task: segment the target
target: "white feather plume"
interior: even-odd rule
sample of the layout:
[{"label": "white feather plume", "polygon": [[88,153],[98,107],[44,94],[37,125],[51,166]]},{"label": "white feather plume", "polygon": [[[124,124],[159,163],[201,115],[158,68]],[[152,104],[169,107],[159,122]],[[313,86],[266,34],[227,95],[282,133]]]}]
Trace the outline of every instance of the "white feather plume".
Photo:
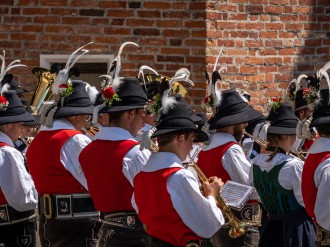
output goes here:
[{"label": "white feather plume", "polygon": [[295,89],[296,93],[301,87],[301,81],[304,77],[305,78],[309,77],[305,74],[300,74],[302,75],[299,75],[296,81],[296,91]]},{"label": "white feather plume", "polygon": [[174,107],[177,102],[174,97],[170,97],[169,92],[170,94],[170,89],[167,89],[164,93],[162,99],[162,106],[160,110],[161,114],[167,114],[170,109],[174,108]]},{"label": "white feather plume", "polygon": [[[12,61],[6,68],[5,61],[5,52],[3,49],[3,55],[0,55],[0,59],[2,62],[0,73],[0,83],[3,80],[7,72],[13,68],[20,67],[26,67],[26,65],[20,64],[20,60],[16,60]],[[0,84],[0,89],[1,93],[3,91],[1,83]],[[17,63],[19,64],[16,64]]]},{"label": "white feather plume", "polygon": [[169,82],[169,87],[172,88],[174,82],[178,82],[183,81],[187,82],[193,86],[194,86],[194,83],[189,79],[190,73],[190,71],[186,68],[180,68],[171,79]]},{"label": "white feather plume", "polygon": [[95,104],[97,96],[99,92],[96,88],[97,87],[92,86],[88,83],[87,82],[83,82],[85,86],[85,88],[90,99],[93,105]]},{"label": "white feather plume", "polygon": [[214,72],[215,70],[216,72],[218,63],[220,56],[221,56],[224,45],[223,44],[217,56],[213,69]]},{"label": "white feather plume", "polygon": [[291,80],[286,89],[286,95],[289,95],[289,92],[291,84],[293,84],[294,82],[295,86],[295,91],[296,89],[296,79],[292,79],[294,80]]},{"label": "white feather plume", "polygon": [[[64,69],[60,70],[54,81],[53,85],[52,86],[52,91],[54,95],[58,94],[59,90],[59,85],[62,84],[66,84],[69,78],[69,71],[75,64],[80,58],[82,56],[88,52],[90,51],[82,48],[86,47],[86,46],[91,44],[94,42],[91,42],[75,50],[69,57],[67,61]],[[83,52],[76,57],[75,56],[79,51]]]},{"label": "white feather plume", "polygon": [[330,69],[330,61],[329,61],[321,68],[326,71]]},{"label": "white feather plume", "polygon": [[216,110],[220,105],[222,101],[222,91],[218,89],[218,80],[214,85],[214,93],[212,94],[214,98],[213,111],[214,112],[216,112]]},{"label": "white feather plume", "polygon": [[142,65],[139,70],[138,77],[139,79],[141,74],[142,75],[142,79],[144,84],[145,90],[147,90],[146,85],[145,77],[144,74],[144,70],[148,70],[151,71],[158,76],[159,75],[157,71],[150,67],[146,65]]}]

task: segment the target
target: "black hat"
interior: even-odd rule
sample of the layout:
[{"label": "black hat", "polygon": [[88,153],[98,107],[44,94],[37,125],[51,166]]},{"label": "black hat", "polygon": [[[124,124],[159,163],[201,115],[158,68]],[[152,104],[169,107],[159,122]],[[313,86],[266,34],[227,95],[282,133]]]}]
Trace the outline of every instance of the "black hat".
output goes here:
[{"label": "black hat", "polygon": [[40,124],[40,115],[33,115],[33,112],[31,108],[28,100],[24,99],[20,99],[22,103],[25,107],[27,112],[31,114],[32,114],[35,119],[34,121],[30,122],[24,122],[24,124],[22,125],[29,126],[35,126]]},{"label": "black hat", "polygon": [[298,119],[294,113],[292,106],[286,103],[280,103],[278,108],[276,109],[272,109],[266,119],[266,120],[270,121],[270,125],[267,132],[269,134],[290,135],[295,135],[296,133],[296,128],[298,123]]},{"label": "black hat", "polygon": [[255,119],[248,122],[248,126],[246,127],[245,128],[246,132],[250,133],[251,134],[252,134],[257,124],[261,123],[266,121],[266,117],[263,115],[261,116],[260,117]]},{"label": "black hat", "polygon": [[24,89],[20,87],[18,82],[15,80],[14,79],[12,74],[6,74],[1,82],[2,86],[6,84],[10,85],[10,90],[13,90],[18,94],[29,92],[29,91]]},{"label": "black hat", "polygon": [[92,115],[93,113],[93,106],[89,96],[85,88],[85,85],[83,81],[76,80],[72,80],[72,87],[73,91],[69,96],[65,97],[62,98],[62,101],[58,102],[58,108],[54,115],[54,118],[59,118],[72,116],[83,115]]},{"label": "black hat", "polygon": [[187,108],[189,112],[191,118],[196,125],[201,124],[203,122],[205,123],[202,118],[196,115],[195,113],[187,103],[184,99],[182,95],[180,94],[172,94],[174,95],[170,95],[175,98],[175,99],[179,104],[183,104],[186,105]]},{"label": "black hat", "polygon": [[148,98],[149,99],[151,99],[156,95],[160,93],[160,89],[161,83],[158,81],[152,81],[150,82],[146,82],[144,87],[144,84],[142,84],[142,89],[143,87],[144,91],[146,86],[146,91],[145,91]]},{"label": "black hat", "polygon": [[[183,132],[188,132],[192,131],[198,135],[194,141],[199,142],[204,142],[208,140],[208,136],[204,131],[197,129],[197,128],[186,105],[181,103],[175,102],[173,106],[169,108],[166,113],[160,113],[160,118],[158,123],[156,126],[157,130],[153,133],[152,137],[156,137],[162,135],[178,132],[185,131]],[[173,96],[168,96],[171,97]]]},{"label": "black hat", "polygon": [[123,78],[119,80],[123,81],[122,82],[116,92],[119,98],[119,100],[113,100],[111,107],[108,111],[109,113],[113,112],[124,111],[135,109],[139,109],[144,108],[148,100],[146,93],[145,93],[140,84],[138,79],[136,78]]},{"label": "black hat", "polygon": [[250,106],[248,104],[242,97],[235,89],[229,89],[221,92],[222,96],[220,103],[216,108],[216,113],[209,121],[210,126],[210,130],[226,127],[248,122],[252,120],[256,119],[262,116],[262,114],[254,109]]},{"label": "black hat", "polygon": [[34,117],[28,112],[27,111],[25,107],[22,103],[20,99],[18,97],[15,91],[11,90],[8,91],[3,93],[1,97],[1,102],[0,104],[4,106],[2,108],[1,106],[0,115],[0,125],[1,125],[20,122],[29,122],[34,121]]},{"label": "black hat", "polygon": [[314,109],[313,115],[313,119],[311,123],[310,127],[314,127],[327,124],[330,124],[330,115],[329,96],[329,89],[321,89],[319,92],[320,97]]}]

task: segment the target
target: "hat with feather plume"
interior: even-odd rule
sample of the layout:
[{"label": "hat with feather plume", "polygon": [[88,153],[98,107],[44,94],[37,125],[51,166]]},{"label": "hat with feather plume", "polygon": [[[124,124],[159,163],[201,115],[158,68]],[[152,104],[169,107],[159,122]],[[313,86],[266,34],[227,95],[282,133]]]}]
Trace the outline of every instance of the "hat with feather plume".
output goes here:
[{"label": "hat with feather plume", "polygon": [[[10,90],[10,85],[5,83],[3,85],[1,82],[0,87],[0,125],[21,122],[29,122],[34,121],[34,117],[29,113],[27,111],[25,107],[19,98],[14,90]],[[2,62],[0,73],[0,81],[2,82],[5,77],[7,72],[12,68],[25,66],[26,65],[19,64],[21,60],[15,60],[11,62],[7,67],[5,61],[5,51],[3,51],[3,55],[0,55],[0,58]]]},{"label": "hat with feather plume", "polygon": [[53,85],[51,86],[54,102],[45,106],[41,112],[41,123],[51,128],[54,118],[60,118],[81,115],[93,115],[93,107],[88,90],[95,99],[97,92],[95,88],[90,86],[88,83],[78,80],[72,80],[69,78],[73,75],[77,77],[81,74],[78,68],[74,66],[81,56],[87,53],[89,50],[83,48],[92,43],[92,41],[74,51],[69,57],[64,68],[63,68],[58,64],[53,64],[51,68],[51,72],[56,74]]}]

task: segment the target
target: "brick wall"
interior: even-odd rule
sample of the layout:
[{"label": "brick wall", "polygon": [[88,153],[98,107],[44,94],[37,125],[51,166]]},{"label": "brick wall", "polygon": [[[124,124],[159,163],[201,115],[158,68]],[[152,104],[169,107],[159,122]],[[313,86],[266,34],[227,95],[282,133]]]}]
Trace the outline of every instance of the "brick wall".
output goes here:
[{"label": "brick wall", "polygon": [[329,53],[330,41],[330,4],[328,0],[273,0],[171,1],[148,1],[54,0],[0,0],[0,48],[7,51],[8,62],[19,57],[30,69],[14,69],[14,73],[19,75],[20,82],[31,89],[35,87],[35,81],[30,72],[31,68],[39,65],[39,54],[68,54],[76,48],[90,41],[95,42],[90,48],[90,54],[116,54],[121,43],[125,41],[134,41],[140,45],[139,49],[132,47],[125,49],[123,76],[136,76],[138,67],[145,64],[155,68],[160,73],[171,77],[177,69],[183,67],[189,68],[196,86],[190,90],[192,103],[198,108],[205,93],[205,69],[211,72],[215,58],[221,46],[225,46],[220,62],[228,65],[228,71],[222,76],[230,87],[236,86],[249,90],[253,98],[253,103],[262,106],[266,100],[265,96],[279,95],[295,74],[302,72],[310,73],[321,66],[330,59]]}]

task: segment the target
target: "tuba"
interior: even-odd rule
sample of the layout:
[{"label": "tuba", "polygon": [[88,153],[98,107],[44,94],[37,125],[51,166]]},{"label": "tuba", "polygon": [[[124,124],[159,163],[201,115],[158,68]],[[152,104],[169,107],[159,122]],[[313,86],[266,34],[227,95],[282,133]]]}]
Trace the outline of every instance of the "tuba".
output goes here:
[{"label": "tuba", "polygon": [[52,85],[54,81],[55,75],[50,73],[50,70],[44,68],[38,67],[36,67],[32,69],[33,76],[34,75],[37,80],[37,87],[32,97],[31,102],[31,107],[35,115],[37,113],[43,102],[48,100],[52,97],[51,88]]}]

